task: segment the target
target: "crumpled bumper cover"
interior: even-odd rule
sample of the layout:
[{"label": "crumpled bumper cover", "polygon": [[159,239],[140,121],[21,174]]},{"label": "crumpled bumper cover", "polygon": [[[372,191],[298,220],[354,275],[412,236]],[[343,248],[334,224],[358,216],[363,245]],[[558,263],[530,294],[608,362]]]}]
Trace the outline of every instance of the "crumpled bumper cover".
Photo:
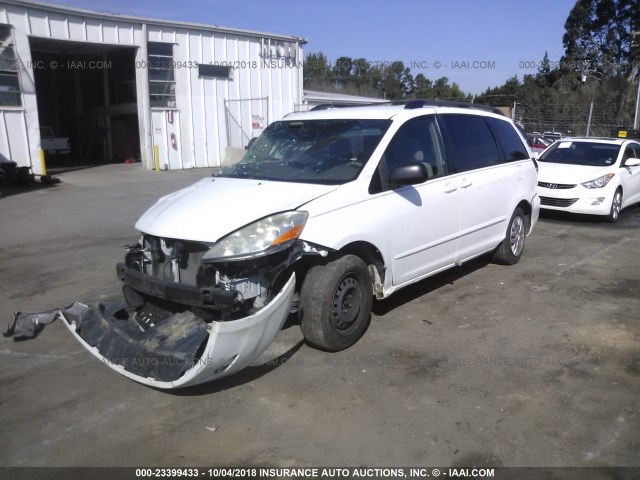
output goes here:
[{"label": "crumpled bumper cover", "polygon": [[[292,275],[282,289],[270,303],[254,314],[237,320],[207,323],[188,311],[175,314],[160,321],[150,329],[142,331],[135,326],[135,320],[129,318],[125,303],[100,303],[90,307],[77,303],[66,309],[55,311],[57,315],[81,344],[103,363],[124,376],[143,384],[162,389],[171,389],[204,383],[224,377],[239,371],[254,362],[268,347],[281,329],[289,314],[295,288],[295,274]],[[32,314],[23,315],[22,322],[14,322],[18,330],[24,330],[27,325],[38,324]]]}]

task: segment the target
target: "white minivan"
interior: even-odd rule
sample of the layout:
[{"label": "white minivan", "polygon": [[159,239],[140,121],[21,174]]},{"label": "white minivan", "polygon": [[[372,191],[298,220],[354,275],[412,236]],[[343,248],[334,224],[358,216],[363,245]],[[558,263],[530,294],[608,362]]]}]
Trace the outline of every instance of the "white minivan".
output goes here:
[{"label": "white minivan", "polygon": [[[142,235],[138,244],[130,247],[124,263],[117,266],[128,308],[116,312],[98,308],[74,324],[73,331],[94,354],[128,377],[164,389],[200,383],[225,376],[249,365],[264,351],[292,312],[296,312],[307,343],[326,351],[338,351],[354,345],[369,326],[373,296],[381,300],[401,288],[486,253],[500,264],[515,264],[522,255],[526,237],[538,219],[537,166],[521,133],[508,118],[488,107],[423,100],[403,104],[321,109],[289,115],[269,126],[237,164],[222,167],[220,173],[160,199],[135,225]],[[128,358],[124,367],[114,360]]]}]

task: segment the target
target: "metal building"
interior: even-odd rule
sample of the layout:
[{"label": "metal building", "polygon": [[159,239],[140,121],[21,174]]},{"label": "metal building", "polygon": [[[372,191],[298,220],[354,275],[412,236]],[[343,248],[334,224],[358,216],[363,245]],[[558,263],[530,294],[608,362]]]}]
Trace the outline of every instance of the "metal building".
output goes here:
[{"label": "metal building", "polygon": [[109,14],[22,0],[3,0],[0,4],[0,161],[12,160],[20,166],[29,166],[35,174],[41,173],[40,148],[46,149],[48,132],[69,140],[71,153],[61,159],[52,155],[46,162],[116,162],[140,159],[147,168],[180,169],[221,165],[231,149],[242,148],[271,122],[293,111],[302,101],[302,80],[303,38],[212,26]]}]

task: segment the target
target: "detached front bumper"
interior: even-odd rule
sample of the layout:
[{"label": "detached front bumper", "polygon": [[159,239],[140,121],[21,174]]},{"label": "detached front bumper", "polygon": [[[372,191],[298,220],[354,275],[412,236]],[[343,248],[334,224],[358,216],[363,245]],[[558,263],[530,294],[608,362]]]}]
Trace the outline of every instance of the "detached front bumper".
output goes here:
[{"label": "detached front bumper", "polygon": [[243,369],[257,359],[271,343],[281,329],[290,311],[295,289],[295,275],[293,273],[280,292],[264,307],[254,314],[237,320],[204,322],[189,312],[183,312],[163,319],[143,333],[127,326],[133,319],[123,317],[124,309],[113,308],[87,309],[78,316],[65,315],[64,311],[60,312],[65,324],[80,343],[103,363],[124,376],[143,384],[164,389],[170,389],[200,384],[224,377]]}]

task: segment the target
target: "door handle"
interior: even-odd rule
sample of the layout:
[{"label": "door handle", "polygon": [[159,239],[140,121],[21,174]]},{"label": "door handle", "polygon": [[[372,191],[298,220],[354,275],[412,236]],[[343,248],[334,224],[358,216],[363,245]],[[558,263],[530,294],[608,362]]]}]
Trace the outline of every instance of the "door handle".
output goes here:
[{"label": "door handle", "polygon": [[450,183],[446,183],[444,187],[444,192],[446,193],[450,193],[456,191],[458,187],[455,185]]},{"label": "door handle", "polygon": [[472,185],[472,181],[470,179],[466,178],[463,178],[459,185],[460,188],[467,188]]}]

